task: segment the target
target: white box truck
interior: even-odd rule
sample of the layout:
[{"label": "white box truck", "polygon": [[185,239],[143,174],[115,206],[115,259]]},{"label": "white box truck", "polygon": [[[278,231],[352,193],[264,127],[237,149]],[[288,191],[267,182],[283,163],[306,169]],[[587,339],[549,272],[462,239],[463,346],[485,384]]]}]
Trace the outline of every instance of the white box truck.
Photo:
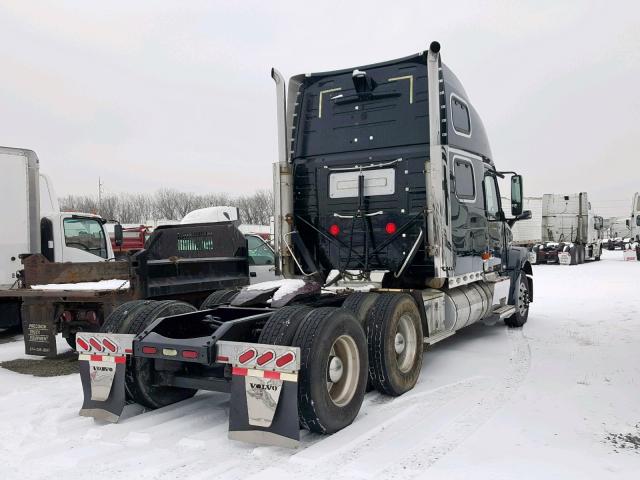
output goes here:
[{"label": "white box truck", "polygon": [[594,215],[586,191],[574,194],[544,194],[542,200],[542,244],[534,246],[533,251],[536,255],[538,263],[556,263],[572,265],[580,264],[587,260],[600,260],[602,248],[599,231],[603,228],[603,221],[602,217]]},{"label": "white box truck", "polygon": [[39,161],[35,152],[25,149],[0,147],[0,217],[3,227],[3,234],[0,240],[0,291],[3,295],[0,299],[0,329],[20,326],[20,298],[11,298],[11,293],[18,284],[22,267],[21,258],[29,254],[41,254],[51,262],[97,262],[113,260],[114,254],[103,224],[103,219],[97,215],[60,211],[51,180],[39,172]]}]

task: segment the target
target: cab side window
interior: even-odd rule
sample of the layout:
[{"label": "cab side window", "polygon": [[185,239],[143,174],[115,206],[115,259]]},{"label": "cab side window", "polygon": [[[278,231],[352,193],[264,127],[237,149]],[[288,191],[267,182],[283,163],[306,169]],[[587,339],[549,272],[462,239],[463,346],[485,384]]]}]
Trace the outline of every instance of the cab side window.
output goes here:
[{"label": "cab side window", "polygon": [[453,126],[456,133],[460,135],[469,136],[471,135],[471,125],[468,106],[464,101],[455,95],[452,94],[451,99],[451,104],[450,106]]},{"label": "cab side window", "polygon": [[471,162],[460,158],[456,158],[455,163],[455,190],[458,198],[463,201],[474,201],[476,196],[475,193],[475,184],[473,167]]},{"label": "cab side window", "polygon": [[485,200],[485,208],[488,220],[500,220],[500,213],[499,193],[497,185],[497,181],[495,177],[487,174],[484,178],[483,185]]},{"label": "cab side window", "polygon": [[247,238],[249,254],[249,261],[250,265],[273,265],[275,262],[274,253],[270,246],[259,237],[252,235],[248,235]]}]

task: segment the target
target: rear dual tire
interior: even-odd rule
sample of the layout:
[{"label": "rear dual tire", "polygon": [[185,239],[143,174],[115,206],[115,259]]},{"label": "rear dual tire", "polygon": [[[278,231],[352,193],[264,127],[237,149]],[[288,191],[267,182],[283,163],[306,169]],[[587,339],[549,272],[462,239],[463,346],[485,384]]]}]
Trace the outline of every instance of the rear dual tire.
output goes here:
[{"label": "rear dual tire", "polygon": [[379,296],[372,308],[368,320],[367,336],[369,357],[369,376],[373,387],[382,393],[392,396],[400,396],[413,388],[417,382],[421,371],[423,350],[423,335],[422,322],[417,305],[413,298],[407,294],[384,293]]},{"label": "rear dual tire", "polygon": [[[127,399],[146,407],[156,409],[190,398],[198,391],[191,389],[153,385],[154,374],[153,370],[154,360],[145,358],[128,356],[125,378],[125,388]],[[167,316],[194,312],[197,309],[188,303],[170,300],[164,301],[140,300],[125,303],[114,310],[102,326],[101,332],[132,334],[139,334],[153,322],[159,318]]]},{"label": "rear dual tire", "polygon": [[200,306],[200,310],[202,310],[214,307],[218,305],[223,305],[231,303],[236,296],[238,295],[239,291],[232,289],[226,289],[224,290],[218,290],[213,292],[204,300]]},{"label": "rear dual tire", "polygon": [[[342,303],[342,308],[350,311],[355,314],[356,317],[362,326],[366,334],[368,330],[368,321],[369,315],[374,305],[379,298],[379,294],[368,292],[355,292],[348,296],[346,300]],[[368,375],[366,391],[368,392],[374,389],[372,382],[371,376]]]},{"label": "rear dual tire", "polygon": [[300,348],[300,368],[298,378],[298,408],[299,420],[302,427],[316,433],[329,434],[340,430],[351,424],[359,411],[364,397],[367,380],[367,350],[365,333],[362,326],[354,313],[343,308],[325,307],[314,309],[307,306],[294,305],[282,307],[273,314],[262,329],[258,343],[295,346]]},{"label": "rear dual tire", "polygon": [[298,382],[298,403],[299,419],[302,426],[313,432],[327,434],[339,431],[352,423],[359,411],[364,398],[367,379],[367,346],[364,330],[353,313],[342,308],[322,307],[310,312],[300,324],[292,343],[301,350],[301,364]]}]

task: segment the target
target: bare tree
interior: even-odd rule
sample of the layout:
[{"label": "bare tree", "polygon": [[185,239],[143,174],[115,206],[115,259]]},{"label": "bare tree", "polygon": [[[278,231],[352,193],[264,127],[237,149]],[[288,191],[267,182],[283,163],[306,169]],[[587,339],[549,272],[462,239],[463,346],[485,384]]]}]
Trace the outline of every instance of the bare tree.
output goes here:
[{"label": "bare tree", "polygon": [[96,197],[81,195],[69,195],[59,200],[62,209],[67,210],[90,213],[96,213],[109,220],[117,220],[123,223],[138,223],[142,224],[150,220],[166,219],[171,220],[179,220],[192,210],[214,206],[227,205],[236,206],[240,209],[241,223],[268,225],[273,214],[273,193],[269,190],[260,190],[251,195],[245,195],[234,197],[224,193],[215,193],[201,195],[164,188],[159,190],[152,194],[136,194],[102,195],[99,211]]}]

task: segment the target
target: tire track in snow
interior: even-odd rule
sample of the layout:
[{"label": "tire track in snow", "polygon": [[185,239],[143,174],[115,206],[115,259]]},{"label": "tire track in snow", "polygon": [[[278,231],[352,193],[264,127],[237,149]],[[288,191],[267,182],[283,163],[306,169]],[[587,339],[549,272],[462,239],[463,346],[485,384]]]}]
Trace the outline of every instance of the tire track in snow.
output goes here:
[{"label": "tire track in snow", "polygon": [[526,377],[531,365],[531,351],[529,343],[522,329],[507,329],[507,335],[512,347],[512,353],[508,373],[504,378],[497,381],[476,404],[456,417],[446,428],[441,430],[437,435],[410,453],[395,465],[380,472],[377,476],[381,478],[407,478],[411,476],[422,476],[427,469],[456,448],[477,430],[494,416],[499,407],[505,404],[515,393],[518,387]]},{"label": "tire track in snow", "polygon": [[[388,398],[375,393],[367,395],[362,411],[352,426],[328,437],[303,432],[299,451],[273,447],[258,447],[228,440],[226,433],[228,414],[228,397],[218,394],[201,394],[191,400],[124,419],[119,425],[94,425],[89,419],[78,417],[70,422],[70,415],[77,415],[78,403],[61,397],[63,408],[48,419],[41,415],[30,416],[29,430],[36,428],[38,421],[46,421],[52,428],[45,436],[52,435],[50,447],[40,461],[48,465],[48,476],[64,473],[67,468],[87,466],[93,472],[113,478],[126,478],[125,472],[135,471],[139,479],[204,478],[219,477],[245,479],[252,475],[279,476],[283,479],[312,475],[317,476],[330,475],[334,478],[403,478],[419,474],[453,450],[493,416],[498,407],[507,401],[526,375],[530,362],[529,345],[521,330],[505,330],[511,348],[505,376],[496,380],[485,376],[470,377],[426,391],[415,390],[398,398]],[[37,449],[27,447],[30,438],[39,444],[35,430],[24,435],[25,444],[19,456],[25,459],[37,453]],[[42,471],[24,472],[26,478],[44,478]],[[23,470],[15,458],[7,467]],[[30,410],[40,407],[41,400],[28,405]],[[338,475],[334,468],[338,461],[342,465]]]},{"label": "tire track in snow", "polygon": [[333,470],[332,478],[405,478],[413,474],[422,476],[425,469],[453,450],[494,415],[497,409],[509,399],[526,376],[530,366],[531,356],[528,341],[521,330],[509,330],[505,332],[511,346],[506,376],[496,379],[485,377],[472,377],[428,391],[406,394],[379,407],[373,405],[379,398],[369,402],[371,406],[349,427],[292,456],[289,463],[298,474],[309,473],[310,466],[315,474],[319,474],[338,459],[343,466],[338,476]]}]

